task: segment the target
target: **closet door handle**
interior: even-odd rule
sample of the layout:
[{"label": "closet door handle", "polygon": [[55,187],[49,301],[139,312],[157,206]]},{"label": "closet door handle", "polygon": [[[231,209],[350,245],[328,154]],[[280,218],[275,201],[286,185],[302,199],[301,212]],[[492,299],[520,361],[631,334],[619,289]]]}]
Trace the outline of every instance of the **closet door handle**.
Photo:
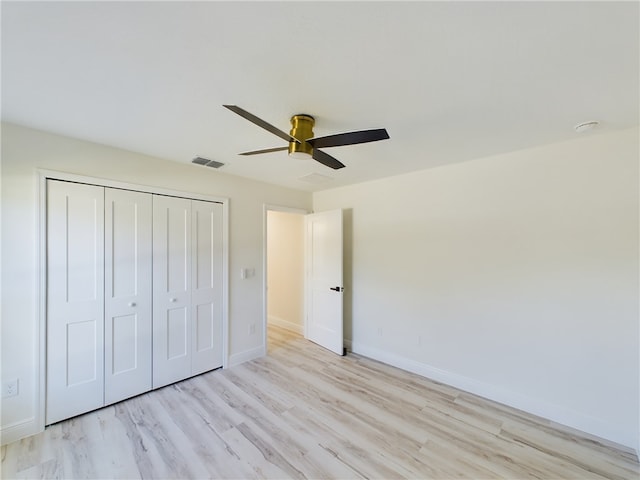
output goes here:
[{"label": "closet door handle", "polygon": [[129,302],[128,305],[130,307],[135,307],[136,305],[136,303],[134,302]]},{"label": "closet door handle", "polygon": [[175,303],[177,300],[177,298],[171,298],[169,300],[171,303]]}]

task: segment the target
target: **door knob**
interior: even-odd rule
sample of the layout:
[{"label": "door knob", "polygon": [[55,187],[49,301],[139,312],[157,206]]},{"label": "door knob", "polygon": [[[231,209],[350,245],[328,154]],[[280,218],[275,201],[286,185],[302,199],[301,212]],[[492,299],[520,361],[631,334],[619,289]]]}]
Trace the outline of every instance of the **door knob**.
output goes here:
[{"label": "door knob", "polygon": [[343,288],[338,286],[339,287],[330,287],[330,290],[334,291],[339,292],[343,291]]},{"label": "door knob", "polygon": [[128,305],[130,307],[135,307],[136,305],[136,303],[134,302],[129,302]]},{"label": "door knob", "polygon": [[168,300],[172,303],[174,303],[178,300],[175,298],[171,298]]}]

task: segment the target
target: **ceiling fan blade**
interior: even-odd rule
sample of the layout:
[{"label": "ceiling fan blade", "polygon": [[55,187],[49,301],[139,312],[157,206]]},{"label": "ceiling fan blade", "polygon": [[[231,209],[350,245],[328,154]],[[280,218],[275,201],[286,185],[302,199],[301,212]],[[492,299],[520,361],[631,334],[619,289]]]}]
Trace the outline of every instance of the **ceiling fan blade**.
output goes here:
[{"label": "ceiling fan blade", "polygon": [[388,139],[390,138],[386,130],[387,129],[373,129],[337,134],[305,140],[315,148],[322,148],[348,145],[364,143]]},{"label": "ceiling fan blade", "polygon": [[312,156],[315,160],[325,165],[326,166],[337,170],[346,166],[333,157],[321,151],[314,148]]},{"label": "ceiling fan blade", "polygon": [[233,105],[222,105],[226,108],[230,110],[253,123],[270,132],[276,135],[284,140],[288,142],[292,142],[301,143],[301,142],[290,135],[270,124],[250,113],[240,107]]},{"label": "ceiling fan blade", "polygon": [[265,153],[269,153],[279,151],[288,150],[289,146],[284,146],[286,147],[278,147],[272,148],[253,151],[243,152],[244,153],[239,153],[239,155],[245,155],[243,156],[261,154]]}]

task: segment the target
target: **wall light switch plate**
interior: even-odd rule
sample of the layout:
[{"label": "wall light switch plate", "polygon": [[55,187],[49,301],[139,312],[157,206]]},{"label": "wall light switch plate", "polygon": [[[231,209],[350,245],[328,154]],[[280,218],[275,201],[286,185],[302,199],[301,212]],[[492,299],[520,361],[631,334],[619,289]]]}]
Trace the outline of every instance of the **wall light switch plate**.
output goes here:
[{"label": "wall light switch plate", "polygon": [[18,395],[18,379],[12,379],[6,381],[2,383],[2,398],[14,397]]},{"label": "wall light switch plate", "polygon": [[255,268],[242,268],[241,271],[241,279],[246,279],[255,276]]}]

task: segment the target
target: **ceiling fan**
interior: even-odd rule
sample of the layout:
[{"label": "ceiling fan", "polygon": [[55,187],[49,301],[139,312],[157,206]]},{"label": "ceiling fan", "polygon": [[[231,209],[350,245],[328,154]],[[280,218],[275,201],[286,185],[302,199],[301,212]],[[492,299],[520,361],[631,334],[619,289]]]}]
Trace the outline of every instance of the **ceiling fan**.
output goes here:
[{"label": "ceiling fan", "polygon": [[235,105],[222,105],[226,108],[288,142],[288,146],[265,149],[240,153],[240,155],[252,155],[287,150],[292,157],[305,159],[310,157],[328,167],[338,169],[346,166],[330,155],[318,149],[320,148],[349,145],[390,139],[386,129],[377,129],[357,131],[314,138],[313,134],[314,118],[307,114],[296,114],[291,119],[292,129],[288,134],[241,108]]}]

